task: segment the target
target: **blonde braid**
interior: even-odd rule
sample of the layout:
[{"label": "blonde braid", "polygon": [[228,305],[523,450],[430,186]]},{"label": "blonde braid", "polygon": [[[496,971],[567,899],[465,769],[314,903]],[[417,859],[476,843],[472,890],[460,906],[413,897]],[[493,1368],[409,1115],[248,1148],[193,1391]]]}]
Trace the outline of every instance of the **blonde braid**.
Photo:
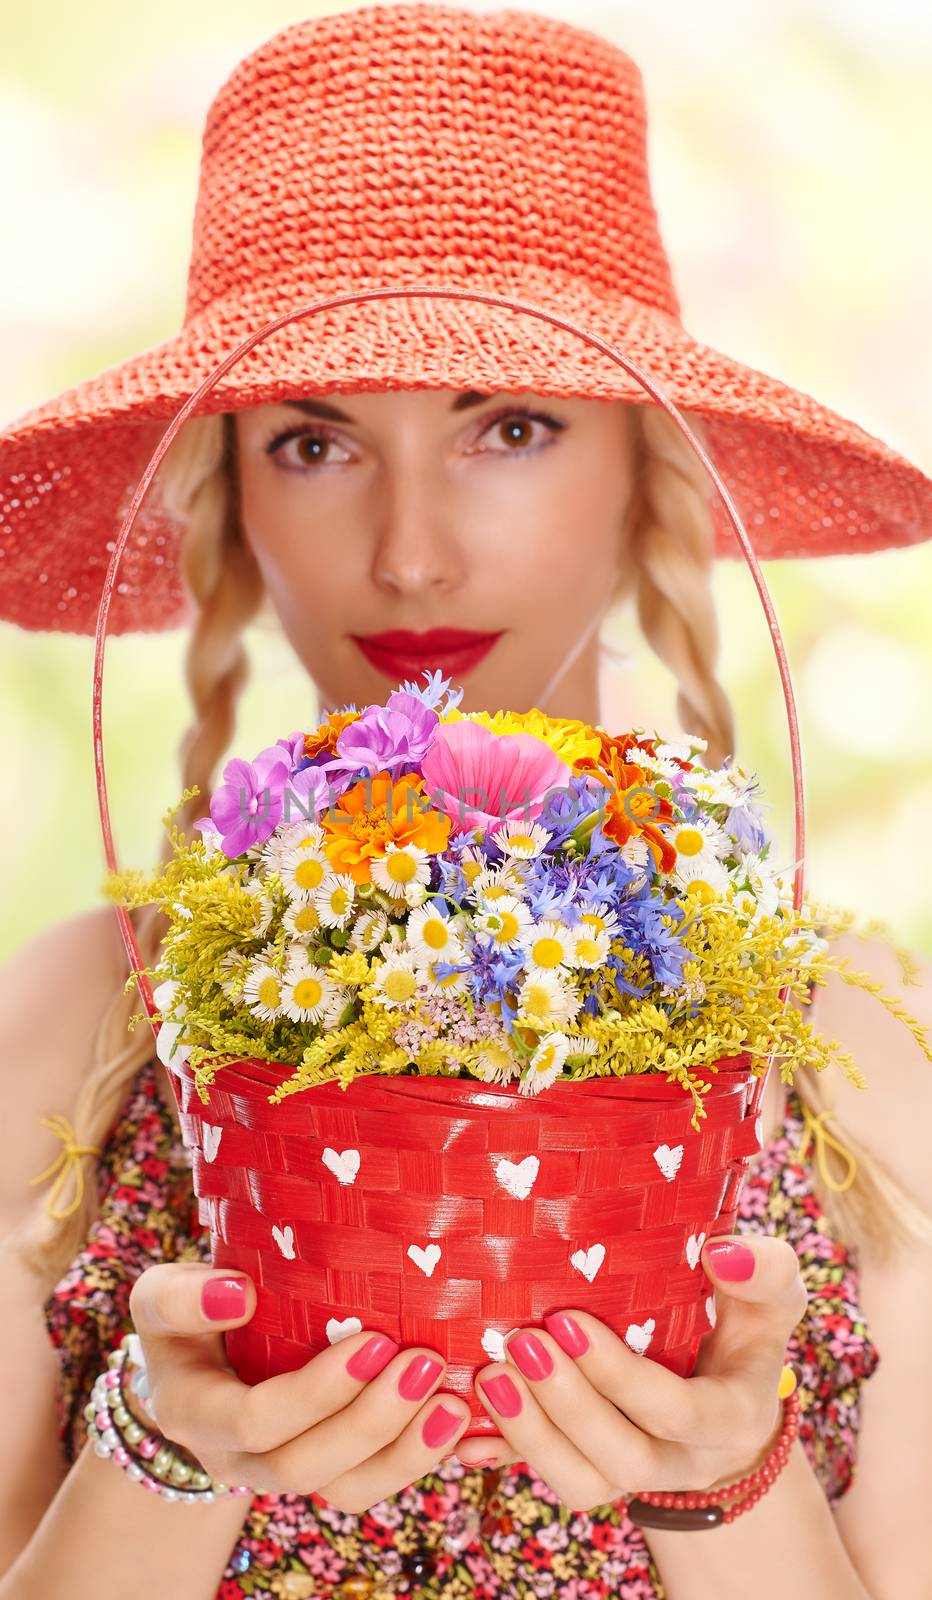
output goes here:
[{"label": "blonde braid", "polygon": [[[158,486],[167,507],[185,525],[179,560],[185,584],[198,607],[186,653],[185,674],[195,716],[183,740],[179,756],[183,789],[198,785],[200,792],[176,816],[184,832],[207,811],[215,768],[233,736],[236,700],[249,671],[241,633],[259,607],[264,591],[254,559],[240,535],[233,452],[235,444],[231,417],[191,418],[178,435],[160,468]],[[76,1144],[102,1147],[122,1105],[134,1075],[153,1052],[152,1031],[146,1022],[129,1031],[129,1018],[142,1008],[138,990],[120,987],[103,1014],[95,1040],[93,1065],[79,1091],[73,1116]],[[53,1285],[81,1247],[100,1204],[94,1181],[89,1182],[72,1215],[52,1220],[41,1202],[19,1237],[23,1258],[45,1283]],[[169,921],[155,904],[130,912],[145,965],[156,964]],[[165,834],[159,849],[162,863],[171,858],[171,842]]]},{"label": "blonde braid", "polygon": [[[682,730],[699,734],[709,742],[705,758],[716,767],[735,749],[734,718],[730,700],[714,674],[720,639],[711,582],[715,556],[711,509],[712,481],[672,418],[662,409],[647,404],[631,406],[635,475],[624,534],[629,551],[622,593],[633,590],[639,625],[653,651],[675,675],[678,688],[676,711]],[[704,429],[699,419],[687,417],[691,427],[704,444]]]},{"label": "blonde braid", "polygon": [[[678,678],[677,714],[683,731],[699,733],[709,741],[703,760],[717,766],[735,747],[733,708],[714,674],[719,638],[711,581],[714,556],[711,478],[671,417],[662,408],[639,404],[629,407],[634,450],[635,477],[623,528],[623,579],[614,599],[635,595],[639,622],[649,645]],[[811,1166],[813,1189],[825,1218],[838,1237],[885,1258],[908,1239],[932,1240],[932,1219],[887,1169],[832,1117],[830,1130],[855,1159],[854,1180],[843,1190],[831,1186],[845,1181],[846,1165],[835,1151],[824,1156],[832,1183],[827,1182],[811,1141],[805,1158]],[[829,1096],[819,1073],[805,1065],[794,1080],[803,1111],[814,1117],[829,1110]],[[702,420],[687,413],[686,420],[704,446],[707,440]]]}]

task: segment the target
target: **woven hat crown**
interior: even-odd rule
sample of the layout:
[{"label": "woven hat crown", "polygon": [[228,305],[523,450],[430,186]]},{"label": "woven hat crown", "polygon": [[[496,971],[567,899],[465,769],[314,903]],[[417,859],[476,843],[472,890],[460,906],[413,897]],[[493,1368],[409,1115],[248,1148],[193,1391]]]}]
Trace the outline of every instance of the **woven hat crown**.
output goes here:
[{"label": "woven hat crown", "polygon": [[646,145],[646,113],[641,77],[634,61],[608,41],[559,21],[511,10],[479,15],[440,4],[367,7],[289,26],[238,64],[209,108],[204,133],[185,319],[272,280],[285,292],[319,296],[364,283],[442,280],[467,284],[572,278],[596,294],[627,295],[676,317],[678,306],[650,192]]}]

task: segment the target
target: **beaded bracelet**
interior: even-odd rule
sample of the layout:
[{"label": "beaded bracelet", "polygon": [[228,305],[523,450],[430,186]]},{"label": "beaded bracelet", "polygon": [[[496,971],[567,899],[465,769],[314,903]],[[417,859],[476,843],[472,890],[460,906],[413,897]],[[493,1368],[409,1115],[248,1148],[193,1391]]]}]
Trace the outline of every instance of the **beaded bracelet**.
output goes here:
[{"label": "beaded bracelet", "polygon": [[[622,1514],[638,1525],[646,1528],[696,1530],[727,1524],[754,1506],[774,1483],[786,1464],[793,1444],[798,1435],[800,1402],[792,1368],[784,1368],[793,1376],[794,1386],[790,1393],[781,1392],[783,1405],[783,1422],[780,1434],[765,1459],[756,1470],[736,1481],[714,1490],[677,1492],[643,1491],[628,1500],[624,1499],[614,1502]],[[734,1502],[724,1507],[723,1502]]]},{"label": "beaded bracelet", "polygon": [[[88,1426],[88,1436],[96,1455],[110,1457],[135,1481],[166,1499],[187,1504],[212,1502],[220,1496],[253,1494],[252,1490],[244,1486],[230,1487],[215,1480],[193,1458],[179,1450],[157,1431],[148,1431],[133,1417],[124,1388],[124,1379],[130,1352],[134,1348],[135,1334],[124,1336],[118,1349],[109,1354],[107,1369],[95,1381],[90,1400],[84,1411]],[[143,1383],[134,1385],[135,1391],[142,1400],[146,1392],[143,1367],[137,1368],[143,1375]]]}]

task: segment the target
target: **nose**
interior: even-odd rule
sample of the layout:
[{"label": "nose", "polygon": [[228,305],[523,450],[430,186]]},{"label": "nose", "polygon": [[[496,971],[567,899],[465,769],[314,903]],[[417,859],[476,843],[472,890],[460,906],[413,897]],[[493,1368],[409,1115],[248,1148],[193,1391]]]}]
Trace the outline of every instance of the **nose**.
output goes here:
[{"label": "nose", "polygon": [[461,546],[453,531],[443,493],[433,491],[422,475],[414,474],[385,487],[372,554],[371,569],[373,581],[380,589],[408,597],[438,590],[445,591],[455,587],[465,575]]}]

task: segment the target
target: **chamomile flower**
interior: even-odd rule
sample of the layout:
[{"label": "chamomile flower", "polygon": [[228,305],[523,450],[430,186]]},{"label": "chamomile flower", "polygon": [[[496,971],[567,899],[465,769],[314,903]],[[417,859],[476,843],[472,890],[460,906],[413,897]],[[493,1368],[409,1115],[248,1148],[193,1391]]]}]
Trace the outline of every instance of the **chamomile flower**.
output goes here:
[{"label": "chamomile flower", "polygon": [[469,898],[477,905],[492,903],[506,896],[512,896],[521,900],[524,887],[524,879],[516,860],[495,866],[487,866],[477,874],[469,890]]},{"label": "chamomile flower", "polygon": [[491,839],[506,855],[522,860],[527,860],[540,856],[552,835],[538,823],[525,824],[515,821],[509,821],[491,833]]},{"label": "chamomile flower", "polygon": [[349,937],[348,948],[368,953],[380,946],[388,930],[388,917],[380,907],[364,909],[357,918]]},{"label": "chamomile flower", "polygon": [[574,967],[593,970],[603,965],[610,954],[611,936],[606,929],[595,931],[586,923],[573,928],[572,963]]},{"label": "chamomile flower", "polygon": [[729,871],[729,878],[736,886],[748,887],[756,903],[759,916],[772,916],[776,914],[781,899],[780,880],[754,853],[738,851],[738,864]]},{"label": "chamomile flower", "polygon": [[428,904],[415,909],[409,915],[406,926],[406,937],[409,948],[418,960],[428,961],[440,958],[449,961],[462,961],[465,955],[460,930],[461,924],[443,912],[435,900]]},{"label": "chamomile flower", "polygon": [[463,961],[465,957],[457,957],[452,954],[445,954],[439,957],[431,957],[428,961],[417,963],[419,981],[424,990],[430,994],[443,995],[466,992],[467,986],[467,971],[460,971],[444,974],[438,974],[435,969],[436,965],[446,962]]},{"label": "chamomile flower", "polygon": [[575,931],[552,919],[545,919],[522,934],[520,942],[525,953],[527,976],[536,976],[572,966]]},{"label": "chamomile flower", "polygon": [[656,746],[658,755],[667,758],[677,757],[682,760],[693,761],[696,754],[701,754],[707,749],[708,741],[697,734],[687,734],[677,739],[668,739],[658,742]]},{"label": "chamomile flower", "polygon": [[639,835],[633,835],[622,846],[619,853],[626,865],[633,870],[635,875],[626,887],[628,893],[632,895],[638,893],[649,884],[654,870],[652,853],[643,837]]},{"label": "chamomile flower", "polygon": [[477,1048],[474,1070],[477,1076],[487,1082],[507,1083],[519,1076],[521,1068],[505,1036],[483,1040]]},{"label": "chamomile flower", "polygon": [[482,849],[475,845],[469,845],[463,849],[459,856],[459,865],[466,883],[470,888],[479,874],[488,867],[488,859]]},{"label": "chamomile flower", "polygon": [[680,821],[664,829],[664,834],[674,846],[677,852],[677,860],[672,873],[675,882],[677,867],[687,860],[693,864],[719,863],[734,849],[734,841],[714,819],[703,816],[687,821]]},{"label": "chamomile flower", "polygon": [[511,893],[497,897],[491,905],[483,901],[478,907],[474,920],[474,931],[477,938],[495,948],[509,948],[521,942],[524,936],[531,934],[534,925],[531,912],[523,902]]},{"label": "chamomile flower", "polygon": [[386,847],[385,855],[371,858],[370,867],[372,880],[375,885],[394,899],[404,902],[409,891],[416,885],[430,885],[430,854],[422,847],[409,842],[401,846],[390,841]]},{"label": "chamomile flower", "polygon": [[282,852],[278,868],[285,890],[292,898],[310,900],[321,887],[332,870],[324,851],[312,845],[306,849],[298,845]]},{"label": "chamomile flower", "polygon": [[243,986],[242,999],[253,1014],[266,1021],[272,1021],[284,1015],[284,984],[281,974],[266,960],[257,957],[249,966]]},{"label": "chamomile flower", "polygon": [[323,831],[318,825],[303,819],[296,822],[278,826],[261,848],[261,857],[270,870],[279,870],[282,858],[295,851],[321,850],[323,840]]},{"label": "chamomile flower", "polygon": [[328,866],[327,874],[320,886],[312,895],[312,902],[323,924],[328,927],[345,928],[353,915],[355,887],[354,880],[349,874],[333,873]]},{"label": "chamomile flower", "polygon": [[257,901],[256,920],[253,931],[254,937],[267,935],[276,907],[276,901],[265,879],[258,876],[243,884],[244,891],[252,896]]},{"label": "chamomile flower", "polygon": [[682,862],[678,861],[670,878],[689,896],[703,904],[712,903],[724,899],[731,884],[727,871],[722,864],[711,858],[704,861],[693,862],[687,858]]},{"label": "chamomile flower", "polygon": [[221,992],[229,999],[239,1003],[242,996],[244,980],[250,959],[240,951],[230,950],[221,958],[219,965],[225,976],[220,985]]},{"label": "chamomile flower", "polygon": [[535,1094],[548,1087],[560,1076],[570,1048],[570,1042],[565,1034],[555,1030],[544,1035],[521,1074],[520,1093]]},{"label": "chamomile flower", "polygon": [[619,918],[613,909],[603,901],[582,901],[580,908],[580,919],[575,928],[576,934],[586,931],[594,936],[603,932],[613,937],[619,930],[620,926]]},{"label": "chamomile flower", "polygon": [[372,977],[372,985],[377,992],[380,1003],[391,1008],[398,1008],[409,1004],[418,995],[418,974],[413,955],[409,952],[392,952],[383,957]]},{"label": "chamomile flower", "polygon": [[532,1014],[545,1020],[553,1026],[570,1022],[577,1017],[581,1003],[581,998],[575,989],[553,971],[526,976],[518,991],[519,1013]]},{"label": "chamomile flower", "polygon": [[305,942],[319,933],[321,924],[320,917],[312,901],[301,899],[292,901],[283,914],[283,924],[293,939]]},{"label": "chamomile flower", "polygon": [[282,985],[282,1003],[284,1014],[296,1022],[319,1022],[328,1006],[333,1000],[337,986],[327,976],[325,970],[308,961],[303,954],[296,959],[290,959],[286,967]]},{"label": "chamomile flower", "polygon": [[330,995],[320,1017],[320,1026],[325,1030],[336,1028],[344,1011],[354,998],[353,990],[346,985],[334,984]]}]

